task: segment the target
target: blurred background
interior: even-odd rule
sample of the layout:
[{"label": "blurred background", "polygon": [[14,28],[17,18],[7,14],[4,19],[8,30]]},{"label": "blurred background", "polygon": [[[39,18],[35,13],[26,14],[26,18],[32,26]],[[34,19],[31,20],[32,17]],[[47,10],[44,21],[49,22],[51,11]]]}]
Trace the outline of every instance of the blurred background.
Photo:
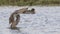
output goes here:
[{"label": "blurred background", "polygon": [[35,5],[55,5],[53,6],[58,5],[60,5],[60,0],[0,0],[0,5],[10,5],[14,6],[15,5],[19,6],[23,6],[30,5],[28,6]]}]

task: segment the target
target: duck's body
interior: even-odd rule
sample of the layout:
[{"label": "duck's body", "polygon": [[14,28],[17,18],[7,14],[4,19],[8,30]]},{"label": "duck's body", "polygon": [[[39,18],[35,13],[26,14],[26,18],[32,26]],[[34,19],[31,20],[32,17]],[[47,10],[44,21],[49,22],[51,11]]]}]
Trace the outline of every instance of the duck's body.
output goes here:
[{"label": "duck's body", "polygon": [[9,24],[11,24],[11,28],[15,28],[18,23],[20,20],[20,15],[18,14],[35,14],[35,10],[34,9],[28,10],[28,8],[23,8],[18,10],[17,9],[14,13],[13,12],[9,18]]}]

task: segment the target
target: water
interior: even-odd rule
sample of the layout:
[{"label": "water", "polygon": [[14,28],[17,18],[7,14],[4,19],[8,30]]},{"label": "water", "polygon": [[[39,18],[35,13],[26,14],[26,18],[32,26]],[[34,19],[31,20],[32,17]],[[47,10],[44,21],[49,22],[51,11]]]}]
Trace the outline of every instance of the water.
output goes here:
[{"label": "water", "polygon": [[16,10],[23,8],[24,7],[11,6],[0,6],[0,34],[59,34],[60,32],[60,26],[59,28],[60,24],[60,14],[59,16],[60,12],[60,6],[47,6],[49,7],[45,6],[35,6],[29,7],[29,9],[34,8],[36,9],[35,13],[36,11],[36,14],[21,14],[21,19],[18,25],[17,26],[19,29],[20,30],[16,29],[18,30],[13,30],[9,29],[10,25],[9,24],[9,20],[8,22],[9,17],[11,14],[12,13]]}]

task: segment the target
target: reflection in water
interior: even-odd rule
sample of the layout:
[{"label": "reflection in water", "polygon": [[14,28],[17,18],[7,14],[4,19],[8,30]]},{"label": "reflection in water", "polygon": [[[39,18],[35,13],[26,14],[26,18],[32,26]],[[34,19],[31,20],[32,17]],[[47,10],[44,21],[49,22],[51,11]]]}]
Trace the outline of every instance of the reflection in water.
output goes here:
[{"label": "reflection in water", "polygon": [[22,28],[18,27],[15,29],[11,29],[9,30],[10,34],[29,34],[26,32],[24,32],[20,30]]},{"label": "reflection in water", "polygon": [[15,29],[11,29],[9,26],[9,32],[12,34],[20,34],[21,33],[20,28],[21,27],[16,27]]},{"label": "reflection in water", "polygon": [[10,30],[10,33],[13,34],[18,34],[21,33],[17,30]]}]

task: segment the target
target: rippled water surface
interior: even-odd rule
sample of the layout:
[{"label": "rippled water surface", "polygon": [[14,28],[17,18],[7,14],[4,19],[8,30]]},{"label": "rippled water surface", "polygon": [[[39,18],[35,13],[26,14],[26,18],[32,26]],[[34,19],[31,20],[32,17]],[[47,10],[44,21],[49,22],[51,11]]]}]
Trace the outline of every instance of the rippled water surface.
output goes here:
[{"label": "rippled water surface", "polygon": [[11,6],[0,6],[0,34],[60,34],[60,6],[50,6],[52,7],[48,6],[49,7],[45,6],[35,6],[29,7],[29,9],[34,8],[36,9],[35,13],[36,11],[36,14],[23,14],[19,15],[21,16],[20,20],[21,19],[18,25],[16,26],[20,29],[13,30],[9,29],[10,25],[9,24],[9,20],[8,22],[9,17],[11,14],[12,13],[16,10],[23,8],[24,7]]}]

